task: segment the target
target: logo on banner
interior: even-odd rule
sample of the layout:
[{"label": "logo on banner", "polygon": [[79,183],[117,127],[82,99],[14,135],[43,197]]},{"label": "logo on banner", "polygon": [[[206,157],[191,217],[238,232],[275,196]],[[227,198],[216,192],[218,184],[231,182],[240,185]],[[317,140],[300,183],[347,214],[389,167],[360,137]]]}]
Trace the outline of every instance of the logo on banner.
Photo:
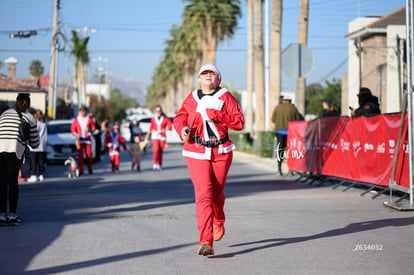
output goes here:
[{"label": "logo on banner", "polygon": [[298,150],[294,150],[288,149],[286,151],[282,148],[280,147],[280,143],[277,143],[275,150],[276,154],[276,157],[279,162],[285,159],[290,159],[288,158],[295,159],[299,159],[304,158],[304,154],[303,151]]},{"label": "logo on banner", "polygon": [[361,142],[359,141],[354,141],[353,143],[354,157],[357,158],[357,156],[360,150],[362,149],[360,145],[361,145]]},{"label": "logo on banner", "polygon": [[385,144],[384,142],[382,143],[377,145],[377,151],[375,152],[380,153],[385,153]]},{"label": "logo on banner", "polygon": [[347,151],[351,150],[350,149],[350,145],[351,146],[350,142],[347,142],[342,139],[341,140],[341,146],[342,152]]},{"label": "logo on banner", "polygon": [[371,144],[365,143],[364,146],[364,152],[366,152],[370,150],[374,150],[374,146]]},{"label": "logo on banner", "polygon": [[389,141],[390,150],[389,148],[389,154],[395,154],[395,147],[394,149],[395,145],[395,140],[391,139]]}]

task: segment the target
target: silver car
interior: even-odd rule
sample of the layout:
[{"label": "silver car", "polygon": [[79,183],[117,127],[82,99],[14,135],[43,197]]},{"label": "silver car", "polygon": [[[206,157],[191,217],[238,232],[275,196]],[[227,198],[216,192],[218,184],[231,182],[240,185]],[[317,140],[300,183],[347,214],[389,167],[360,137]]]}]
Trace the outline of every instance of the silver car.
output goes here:
[{"label": "silver car", "polygon": [[[72,135],[71,130],[72,120],[54,120],[47,123],[48,130],[47,153],[47,162],[63,162],[70,156],[77,158],[78,155],[75,143],[75,136]],[[95,159],[95,141],[92,135],[91,142],[92,158]]]}]

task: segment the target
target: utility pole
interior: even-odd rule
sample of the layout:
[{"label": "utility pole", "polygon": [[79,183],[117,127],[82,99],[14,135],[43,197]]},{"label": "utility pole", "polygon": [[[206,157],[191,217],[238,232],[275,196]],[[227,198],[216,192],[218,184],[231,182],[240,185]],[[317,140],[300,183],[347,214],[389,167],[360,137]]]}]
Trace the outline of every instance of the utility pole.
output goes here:
[{"label": "utility pole", "polygon": [[101,102],[102,94],[102,84],[106,84],[106,77],[104,81],[102,81],[102,79],[103,73],[102,75],[103,70],[102,66],[102,62],[108,62],[109,60],[109,59],[99,56],[98,59],[95,59],[94,57],[93,61],[98,61],[98,82],[97,80],[99,87],[99,91],[98,102]]},{"label": "utility pole", "polygon": [[56,92],[57,82],[56,78],[57,74],[57,66],[58,44],[59,22],[58,17],[59,19],[60,0],[55,0],[54,7],[53,31],[52,35],[51,50],[51,57],[49,71],[49,80],[48,103],[48,117],[54,119],[56,111]]},{"label": "utility pole", "polygon": [[[299,26],[298,39],[298,43],[301,44],[307,45],[308,35],[309,8],[309,0],[300,0],[300,11]],[[305,113],[305,94],[306,82],[306,78],[302,77],[299,77],[298,80],[297,89],[297,93],[298,97],[296,100],[298,107],[299,112],[304,115]]]}]

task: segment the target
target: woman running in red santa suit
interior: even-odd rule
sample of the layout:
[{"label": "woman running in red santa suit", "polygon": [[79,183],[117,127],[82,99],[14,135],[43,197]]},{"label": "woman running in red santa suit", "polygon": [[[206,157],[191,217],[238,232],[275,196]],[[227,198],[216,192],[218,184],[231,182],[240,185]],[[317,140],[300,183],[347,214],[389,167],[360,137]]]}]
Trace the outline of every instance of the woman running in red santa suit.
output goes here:
[{"label": "woman running in red santa suit", "polygon": [[219,70],[214,65],[206,64],[199,71],[199,83],[202,89],[197,89],[190,93],[184,101],[182,106],[174,119],[174,127],[184,141],[183,152],[194,187],[198,230],[200,234],[198,255],[214,255],[213,240],[218,242],[223,236],[225,231],[224,226],[225,219],[224,206],[225,198],[223,191],[230,166],[232,162],[234,146],[228,135],[228,129],[241,130],[244,125],[244,118],[239,104],[227,89],[220,87],[221,77]]},{"label": "woman running in red santa suit", "polygon": [[77,141],[79,171],[81,176],[84,172],[84,151],[86,155],[86,162],[88,169],[89,174],[92,174],[92,162],[91,139],[91,132],[95,130],[95,124],[92,119],[87,115],[86,111],[87,111],[85,106],[81,106],[79,109],[79,113],[72,123],[71,130],[72,134],[76,137]]},{"label": "woman running in red santa suit", "polygon": [[120,153],[121,145],[125,151],[127,151],[127,147],[126,146],[125,141],[122,137],[119,132],[119,124],[115,123],[113,127],[113,131],[106,136],[105,144],[108,148],[109,154],[112,170],[112,172],[119,173]]},{"label": "woman running in red santa suit", "polygon": [[155,108],[155,113],[154,117],[152,117],[149,129],[145,139],[148,140],[150,133],[153,146],[153,171],[159,171],[162,165],[162,161],[163,149],[166,142],[166,129],[172,130],[172,123],[170,119],[164,115],[161,106],[157,105]]}]

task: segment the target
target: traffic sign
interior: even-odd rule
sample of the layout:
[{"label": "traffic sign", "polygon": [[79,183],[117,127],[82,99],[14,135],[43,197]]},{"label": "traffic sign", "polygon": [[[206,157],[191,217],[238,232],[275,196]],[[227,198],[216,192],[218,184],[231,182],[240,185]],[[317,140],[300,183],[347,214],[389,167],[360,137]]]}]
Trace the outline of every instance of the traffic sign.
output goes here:
[{"label": "traffic sign", "polygon": [[291,43],[282,53],[282,69],[289,77],[293,78],[306,77],[313,69],[313,54],[311,50],[307,46],[303,44]]}]

